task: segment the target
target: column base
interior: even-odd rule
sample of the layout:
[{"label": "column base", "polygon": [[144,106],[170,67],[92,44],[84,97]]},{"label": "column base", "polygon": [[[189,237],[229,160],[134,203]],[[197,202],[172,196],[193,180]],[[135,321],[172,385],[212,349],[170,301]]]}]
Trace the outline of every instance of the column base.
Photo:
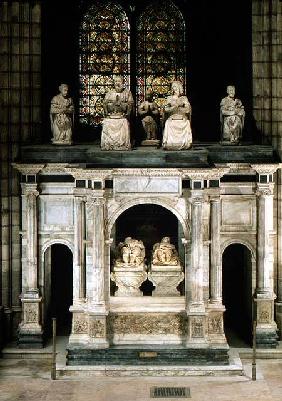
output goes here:
[{"label": "column base", "polygon": [[258,348],[276,348],[278,344],[277,326],[274,320],[274,297],[265,298],[261,298],[257,295],[255,306],[256,304],[256,318],[257,322],[256,333],[256,343]]},{"label": "column base", "polygon": [[30,349],[30,348],[34,349],[38,349],[43,348],[43,332],[35,334],[36,333],[21,333],[19,329],[17,344],[19,349]]},{"label": "column base", "polygon": [[278,344],[278,336],[276,330],[273,328],[263,328],[257,327],[256,332],[256,342],[257,348],[276,348]]},{"label": "column base", "polygon": [[41,297],[39,297],[38,290],[32,290],[21,296],[22,305],[23,313],[23,319],[19,326],[18,333],[18,348],[43,348],[43,333],[42,328],[40,322],[40,309]]},{"label": "column base", "polygon": [[76,345],[80,347],[89,346],[95,349],[103,349],[109,347],[109,343],[107,337],[107,328],[106,319],[108,314],[105,310],[105,306],[101,305],[100,304],[100,308],[88,310],[75,310],[72,307],[73,316],[72,327],[72,331],[71,335],[69,339],[69,346]]}]

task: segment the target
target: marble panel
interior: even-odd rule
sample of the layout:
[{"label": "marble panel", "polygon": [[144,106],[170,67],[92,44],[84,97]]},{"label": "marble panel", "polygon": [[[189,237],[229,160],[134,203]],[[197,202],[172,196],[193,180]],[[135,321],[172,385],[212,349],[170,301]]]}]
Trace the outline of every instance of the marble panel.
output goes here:
[{"label": "marble panel", "polygon": [[115,177],[114,180],[114,191],[117,193],[180,193],[180,183],[178,177]]},{"label": "marble panel", "polygon": [[64,199],[52,198],[54,199],[49,198],[48,200],[43,199],[41,200],[42,204],[42,209],[43,217],[42,221],[45,229],[52,229],[57,226],[58,227],[63,227],[64,229],[67,227],[72,228],[74,223],[73,212],[73,200],[69,198],[70,199]]},{"label": "marble panel", "polygon": [[221,217],[222,231],[247,231],[256,229],[256,199],[253,197],[223,196],[222,200]]}]

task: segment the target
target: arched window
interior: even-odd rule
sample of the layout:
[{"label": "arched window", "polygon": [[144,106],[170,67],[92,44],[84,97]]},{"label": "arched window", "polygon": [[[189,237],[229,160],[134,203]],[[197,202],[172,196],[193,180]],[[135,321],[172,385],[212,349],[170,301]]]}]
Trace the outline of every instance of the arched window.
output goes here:
[{"label": "arched window", "polygon": [[[134,96],[138,104],[144,100],[146,91],[151,90],[157,103],[161,108],[170,91],[172,80],[180,80],[185,87],[186,66],[185,43],[185,24],[182,14],[172,1],[154,0],[138,17],[138,11],[133,21],[137,21],[136,26],[130,28],[128,16],[121,6],[113,1],[96,0],[87,10],[82,19],[80,27],[80,55],[79,60],[80,82],[80,89],[79,120],[81,124],[88,126],[99,126],[103,115],[103,99],[105,94],[112,85],[112,79],[114,75],[123,75],[126,86],[130,87],[130,75],[134,70],[137,74],[132,80],[136,85]],[[131,57],[130,43],[133,39],[136,43],[136,58]],[[130,31],[137,32],[135,38],[130,38]],[[129,12],[135,12],[136,8],[132,7]],[[134,61],[134,68],[130,65]]]},{"label": "arched window", "polygon": [[113,2],[98,1],[93,4],[84,15],[80,27],[80,56],[79,60],[80,80],[80,90],[79,119],[81,124],[96,126],[100,123],[103,112],[103,99],[106,92],[112,84],[112,79],[113,75],[122,75],[129,86],[130,74],[129,22],[126,14],[120,6]]},{"label": "arched window", "polygon": [[139,19],[137,29],[138,34],[137,41],[137,95],[138,103],[144,100],[145,93],[149,90],[153,92],[155,99],[159,106],[163,104],[170,91],[171,83],[174,80],[180,80],[185,88],[185,67],[186,63],[185,56],[185,23],[182,15],[178,8],[170,1],[155,1],[144,10]]}]

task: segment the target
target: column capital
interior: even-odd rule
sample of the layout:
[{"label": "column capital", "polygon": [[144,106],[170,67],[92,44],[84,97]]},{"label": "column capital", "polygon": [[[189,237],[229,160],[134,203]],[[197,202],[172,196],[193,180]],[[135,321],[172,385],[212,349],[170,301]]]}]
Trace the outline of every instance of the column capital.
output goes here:
[{"label": "column capital", "polygon": [[195,205],[202,205],[200,204],[204,203],[204,194],[202,194],[197,191],[197,192],[193,194],[192,192],[192,195],[190,199],[191,203]]},{"label": "column capital", "polygon": [[98,207],[99,206],[104,206],[106,202],[105,198],[102,195],[98,196],[93,193],[89,194],[88,194],[86,199],[88,204],[94,207],[94,206]]},{"label": "column capital", "polygon": [[22,189],[22,194],[27,196],[32,195],[37,197],[39,194],[38,188],[38,184],[36,183],[21,183]]},{"label": "column capital", "polygon": [[274,183],[269,183],[265,184],[257,183],[256,194],[256,195],[260,197],[261,196],[266,196],[273,195],[274,187]]},{"label": "column capital", "polygon": [[209,195],[209,201],[213,203],[219,203],[221,199],[220,197],[220,193],[218,192],[219,193],[214,193]]}]

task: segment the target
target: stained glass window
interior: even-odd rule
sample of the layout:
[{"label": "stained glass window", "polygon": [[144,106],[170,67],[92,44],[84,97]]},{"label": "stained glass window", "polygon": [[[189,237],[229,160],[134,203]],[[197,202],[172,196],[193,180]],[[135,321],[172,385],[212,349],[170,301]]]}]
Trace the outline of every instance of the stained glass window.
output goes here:
[{"label": "stained glass window", "polygon": [[164,104],[165,98],[170,94],[171,82],[174,80],[180,80],[185,88],[185,66],[186,62],[185,57],[185,25],[183,17],[178,8],[171,1],[155,1],[145,9],[138,21],[137,32],[137,100],[139,104],[144,100],[145,94],[148,90],[152,91],[156,102],[160,107]]},{"label": "stained glass window", "polygon": [[130,74],[129,22],[126,14],[120,6],[113,2],[100,1],[94,3],[83,17],[80,28],[80,92],[79,117],[80,123],[88,125],[96,126],[100,124],[103,113],[103,99],[105,94],[112,85],[112,79],[114,75],[123,75],[126,86],[129,86]]}]

